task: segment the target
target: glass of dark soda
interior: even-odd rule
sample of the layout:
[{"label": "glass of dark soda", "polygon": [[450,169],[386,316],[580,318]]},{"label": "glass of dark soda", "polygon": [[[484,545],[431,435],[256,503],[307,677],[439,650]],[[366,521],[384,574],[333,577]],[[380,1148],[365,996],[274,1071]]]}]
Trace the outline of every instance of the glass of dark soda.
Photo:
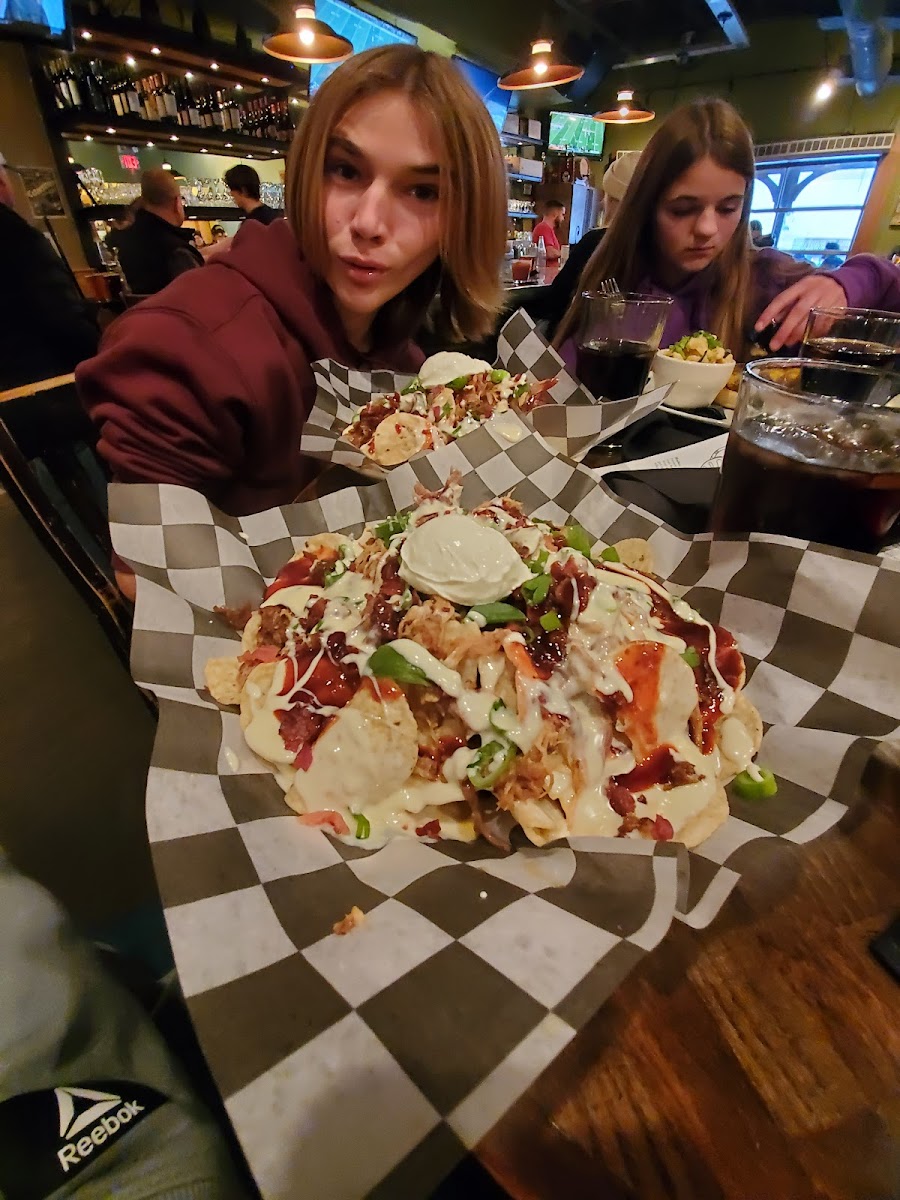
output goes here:
[{"label": "glass of dark soda", "polygon": [[580,381],[597,400],[619,400],[639,395],[646,384],[652,361],[657,350],[672,301],[672,297],[661,297],[630,293],[605,294],[598,292],[583,292],[584,314],[576,345],[576,372]]},{"label": "glass of dark soda", "polygon": [[[900,409],[853,399],[844,400],[806,390],[808,359],[763,359],[748,364],[742,377],[739,396],[728,440],[711,521],[713,532],[756,532],[780,534],[877,554],[900,537]],[[879,368],[829,361],[839,395],[871,395]]]},{"label": "glass of dark soda", "polygon": [[[803,368],[803,385],[805,390],[850,401],[875,402],[886,399],[890,378],[900,365],[900,314],[866,309],[814,309],[810,312],[800,354],[806,362]],[[871,367],[875,375],[842,373],[831,368],[836,362]]]}]

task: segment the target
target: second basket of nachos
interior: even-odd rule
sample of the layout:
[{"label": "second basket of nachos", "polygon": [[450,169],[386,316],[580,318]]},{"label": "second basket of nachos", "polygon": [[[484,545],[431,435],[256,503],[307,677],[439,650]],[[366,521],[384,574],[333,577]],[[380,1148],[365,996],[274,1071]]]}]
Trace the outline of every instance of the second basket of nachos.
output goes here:
[{"label": "second basket of nachos", "polygon": [[457,352],[441,352],[426,360],[416,377],[400,391],[378,394],[355,413],[352,422],[343,430],[343,438],[381,466],[396,466],[420,453],[448,443],[474,430],[495,415],[513,410],[525,414],[544,401],[557,379],[533,380],[525,373],[515,374]]}]

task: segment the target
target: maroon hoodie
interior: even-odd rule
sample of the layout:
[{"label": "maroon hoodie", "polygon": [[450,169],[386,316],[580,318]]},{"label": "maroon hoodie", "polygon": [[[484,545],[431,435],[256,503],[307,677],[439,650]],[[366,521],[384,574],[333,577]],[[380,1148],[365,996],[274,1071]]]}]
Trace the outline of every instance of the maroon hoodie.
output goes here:
[{"label": "maroon hoodie", "polygon": [[328,291],[316,282],[301,256],[288,223],[281,219],[267,227],[257,222],[244,223],[231,250],[198,270],[185,273],[159,293],[119,318],[105,333],[98,356],[81,364],[76,373],[79,393],[99,432],[98,448],[118,481],[175,483],[194,488],[231,515],[244,515],[291,502],[315,473],[316,465],[299,451],[301,429],[315,398],[315,382],[310,363],[330,357],[349,366],[415,372],[424,358],[411,342],[364,357],[348,344]]}]

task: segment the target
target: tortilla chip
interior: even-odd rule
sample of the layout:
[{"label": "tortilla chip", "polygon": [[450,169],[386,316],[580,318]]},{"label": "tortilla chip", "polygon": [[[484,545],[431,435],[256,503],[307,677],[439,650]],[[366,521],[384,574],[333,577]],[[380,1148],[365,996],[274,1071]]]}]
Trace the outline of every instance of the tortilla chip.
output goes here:
[{"label": "tortilla chip", "polygon": [[716,397],[715,403],[722,407],[733,410],[736,406],[738,399],[738,391],[727,387],[719,392]]},{"label": "tortilla chip", "polygon": [[215,701],[222,705],[239,705],[241,698],[240,669],[241,665],[237,658],[226,657],[208,659],[204,667],[204,677],[207,688]]},{"label": "tortilla chip", "polygon": [[378,426],[372,439],[363,448],[364,452],[382,466],[393,466],[406,462],[429,444],[428,434],[430,427],[428,420],[416,414],[404,413],[396,413],[381,422]]},{"label": "tortilla chip", "polygon": [[264,696],[268,693],[271,687],[278,662],[269,662],[256,665],[249,673],[240,692],[240,723],[242,729],[246,729],[253,717],[251,701],[247,691],[248,685],[254,685]]},{"label": "tortilla chip", "polygon": [[690,818],[680,830],[676,830],[674,840],[692,849],[704,841],[724,823],[730,812],[725,788],[720,785],[717,789],[716,794],[710,804]]},{"label": "tortilla chip", "polygon": [[243,653],[251,652],[257,648],[259,644],[259,635],[261,627],[261,614],[257,611],[251,615],[242,632],[241,644]]},{"label": "tortilla chip", "polygon": [[755,705],[740,691],[736,696],[734,707],[731,715],[741,721],[750,736],[754,749],[754,755],[758,752],[762,742],[764,731],[763,721]]},{"label": "tortilla chip", "polygon": [[312,554],[318,557],[324,551],[331,552],[340,551],[341,547],[347,544],[348,538],[342,534],[325,532],[307,538],[303,544],[302,549],[292,557],[297,560],[305,554]]},{"label": "tortilla chip", "polygon": [[613,547],[619,555],[620,561],[629,568],[650,574],[654,574],[655,560],[653,549],[647,540],[642,538],[629,538],[616,543]]}]

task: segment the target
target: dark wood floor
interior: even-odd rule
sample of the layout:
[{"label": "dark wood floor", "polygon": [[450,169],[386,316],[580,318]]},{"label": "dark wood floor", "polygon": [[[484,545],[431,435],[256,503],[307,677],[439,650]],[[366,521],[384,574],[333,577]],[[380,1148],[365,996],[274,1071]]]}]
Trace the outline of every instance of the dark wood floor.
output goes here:
[{"label": "dark wood floor", "polygon": [[3,688],[0,733],[0,844],[21,869],[51,888],[82,926],[110,922],[150,902],[156,895],[144,820],[145,779],[155,722],[125,670],[113,654],[89,611],[25,524],[7,496],[0,491],[0,684]]}]

